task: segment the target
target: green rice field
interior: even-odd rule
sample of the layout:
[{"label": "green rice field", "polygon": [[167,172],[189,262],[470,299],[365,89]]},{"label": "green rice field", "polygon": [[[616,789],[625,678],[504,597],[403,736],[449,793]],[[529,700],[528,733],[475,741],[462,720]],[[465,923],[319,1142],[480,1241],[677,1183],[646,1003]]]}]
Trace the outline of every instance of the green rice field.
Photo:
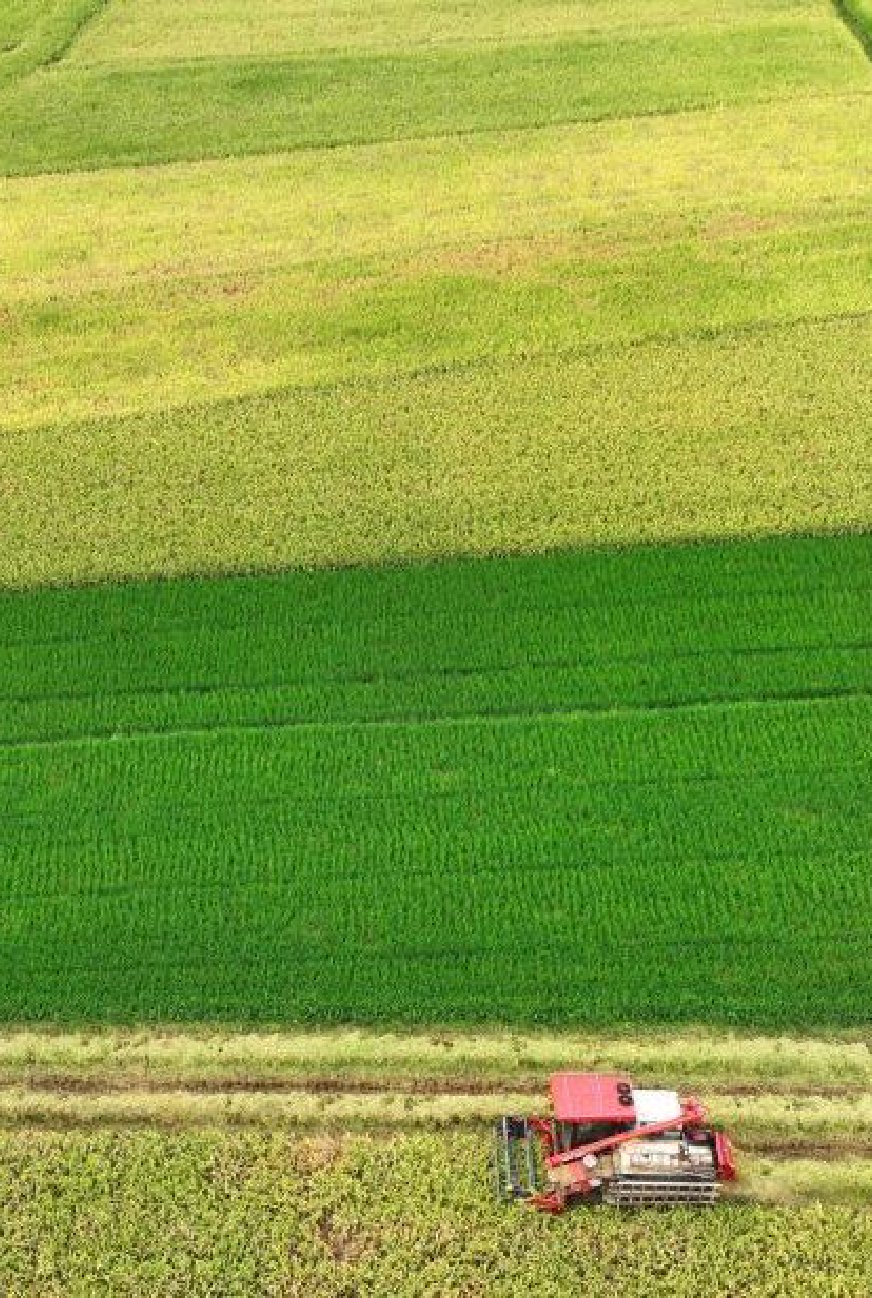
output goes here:
[{"label": "green rice field", "polygon": [[3,1018],[36,1020],[158,1019],[586,1022],[695,1021],[836,1026],[865,1022],[870,969],[868,841],[870,830],[870,538],[862,536],[684,547],[261,578],[3,596],[0,786],[6,811]]},{"label": "green rice field", "polygon": [[[738,3],[732,13],[712,22],[711,4],[683,2],[683,21],[661,3],[644,6],[634,23],[602,5],[530,5],[531,16],[514,21],[519,5],[486,3],[469,25],[462,8],[450,3],[376,5],[375,14],[356,6],[282,5],[253,39],[244,33],[258,26],[256,9],[245,19],[238,4],[221,4],[214,23],[211,5],[186,6],[166,21],[167,3],[101,5],[98,0],[64,0],[30,39],[47,61],[18,78],[15,93],[0,109],[4,145],[0,154],[10,172],[30,172],[283,150],[666,112],[731,102],[778,100],[794,93],[837,93],[865,87],[866,73],[851,36],[820,0],[791,9],[781,1]],[[10,81],[16,52],[8,53]],[[41,31],[50,27],[54,46]],[[212,31],[202,39],[205,18]]]},{"label": "green rice field", "polygon": [[[872,685],[872,0],[3,0],[0,11],[0,1264],[3,1295],[245,1295],[430,1298],[547,1294],[860,1298],[871,1291]],[[490,1195],[488,1125],[497,1113],[541,1110],[551,1069],[629,1070],[640,1083],[694,1089],[737,1144],[740,1178],[715,1214],[580,1212],[555,1221],[495,1205]]]},{"label": "green rice field", "polygon": [[0,566],[0,729],[7,909],[3,1013],[9,1018],[611,1022],[656,1019],[839,1026],[866,1018],[870,554],[872,464],[868,452],[872,73],[857,34],[824,3],[649,1],[637,7],[487,2],[471,18],[450,3],[319,6],[285,0],[255,22],[247,6],[118,2],[10,9],[0,95],[3,286]]}]

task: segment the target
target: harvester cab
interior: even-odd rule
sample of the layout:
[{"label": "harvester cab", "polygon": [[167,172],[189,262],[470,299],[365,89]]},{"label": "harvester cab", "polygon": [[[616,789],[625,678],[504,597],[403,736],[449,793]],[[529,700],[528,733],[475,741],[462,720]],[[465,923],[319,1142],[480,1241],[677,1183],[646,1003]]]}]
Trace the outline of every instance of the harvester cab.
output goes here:
[{"label": "harvester cab", "polygon": [[558,1213],[571,1203],[584,1200],[620,1206],[693,1204],[706,1206],[716,1202],[719,1183],[736,1177],[731,1141],[722,1133],[705,1126],[706,1112],[694,1097],[682,1098],[675,1091],[638,1089],[624,1076],[565,1072],[552,1075],[550,1085],[553,1114],[547,1117],[504,1116],[496,1123],[494,1169],[497,1194],[503,1200],[525,1200],[542,1211]]}]

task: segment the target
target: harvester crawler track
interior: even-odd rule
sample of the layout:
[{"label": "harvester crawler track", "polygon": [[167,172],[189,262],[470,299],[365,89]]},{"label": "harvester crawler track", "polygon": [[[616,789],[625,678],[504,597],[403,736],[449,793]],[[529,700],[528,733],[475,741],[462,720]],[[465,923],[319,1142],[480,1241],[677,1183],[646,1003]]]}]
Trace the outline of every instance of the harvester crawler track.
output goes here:
[{"label": "harvester crawler track", "polygon": [[718,1197],[718,1186],[714,1178],[681,1180],[638,1177],[614,1177],[602,1191],[602,1202],[617,1207],[669,1206],[690,1205],[707,1206],[715,1204]]}]

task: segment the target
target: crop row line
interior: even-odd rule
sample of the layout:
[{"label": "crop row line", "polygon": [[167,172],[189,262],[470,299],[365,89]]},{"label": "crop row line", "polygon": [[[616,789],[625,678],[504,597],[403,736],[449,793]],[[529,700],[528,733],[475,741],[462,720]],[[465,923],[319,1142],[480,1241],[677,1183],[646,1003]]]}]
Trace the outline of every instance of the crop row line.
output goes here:
[{"label": "crop row line", "polygon": [[[872,641],[862,639],[855,641],[800,642],[787,644],[688,648],[677,647],[655,653],[616,653],[495,663],[485,665],[463,664],[370,671],[333,671],[272,677],[243,684],[220,680],[216,683],[148,684],[126,688],[74,689],[29,693],[0,693],[0,704],[21,706],[78,701],[119,700],[152,697],[213,697],[217,695],[248,696],[259,693],[305,686],[378,685],[402,682],[500,677],[531,672],[568,671],[589,667],[642,666],[677,660],[687,661],[766,658],[817,651],[863,653],[872,650]],[[27,642],[28,651],[32,652],[35,643]],[[135,636],[137,642],[147,637]]]},{"label": "crop row line", "polygon": [[74,736],[58,734],[29,739],[0,739],[0,751],[99,744],[109,741],[194,737],[220,734],[283,730],[325,731],[336,732],[365,729],[422,728],[475,724],[481,721],[507,722],[556,717],[612,716],[758,708],[772,705],[825,703],[837,700],[859,700],[872,698],[872,690],[852,687],[819,687],[736,698],[727,695],[644,704],[610,703],[503,710],[496,708],[469,713],[446,713],[433,717],[411,714],[330,721],[272,718],[248,722],[238,721],[228,724],[191,725],[161,729],[135,728],[112,728]]}]

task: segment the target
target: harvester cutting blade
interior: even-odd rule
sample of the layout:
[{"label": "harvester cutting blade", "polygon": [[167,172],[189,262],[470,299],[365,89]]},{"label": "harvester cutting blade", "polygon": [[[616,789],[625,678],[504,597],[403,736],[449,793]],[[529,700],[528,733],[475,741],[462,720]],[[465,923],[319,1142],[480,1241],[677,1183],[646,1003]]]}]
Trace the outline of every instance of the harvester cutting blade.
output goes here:
[{"label": "harvester cutting blade", "polygon": [[496,1121],[494,1132],[494,1176],[495,1192],[498,1199],[508,1201],[520,1198],[528,1198],[539,1191],[539,1173],[536,1152],[537,1140],[526,1119],[521,1117],[505,1116]]}]

